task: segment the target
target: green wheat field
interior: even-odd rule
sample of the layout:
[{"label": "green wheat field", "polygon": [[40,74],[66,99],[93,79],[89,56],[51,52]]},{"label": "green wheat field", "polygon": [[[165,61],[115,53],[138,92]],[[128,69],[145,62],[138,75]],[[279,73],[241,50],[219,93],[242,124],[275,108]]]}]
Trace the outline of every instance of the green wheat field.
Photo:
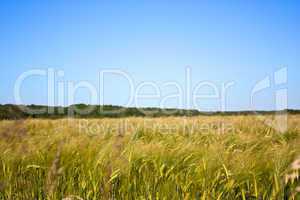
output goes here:
[{"label": "green wheat field", "polygon": [[288,115],[288,130],[283,133],[277,131],[255,116],[240,116],[214,116],[150,118],[136,117],[113,119],[64,119],[48,120],[44,119],[8,120],[0,121],[0,199],[42,199],[89,199],[93,200],[104,199],[139,199],[143,200],[166,199],[197,199],[202,200],[227,199],[231,200],[238,199],[246,200],[251,199],[299,199],[300,185],[300,115]]}]

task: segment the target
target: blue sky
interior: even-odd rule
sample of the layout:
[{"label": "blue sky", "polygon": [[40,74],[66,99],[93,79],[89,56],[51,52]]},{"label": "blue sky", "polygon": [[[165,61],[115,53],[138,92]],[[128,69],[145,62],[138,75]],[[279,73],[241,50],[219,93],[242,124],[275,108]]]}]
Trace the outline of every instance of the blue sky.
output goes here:
[{"label": "blue sky", "polygon": [[[293,108],[300,108],[299,80],[300,70],[300,61],[299,57],[300,43],[300,12],[300,3],[296,1],[30,1],[1,1],[0,8],[0,81],[0,104],[15,103],[14,91],[15,82],[20,74],[32,69],[44,69],[51,68],[64,71],[64,77],[57,78],[57,82],[80,81],[88,81],[96,87],[100,93],[98,72],[104,69],[118,69],[126,71],[132,78],[136,87],[144,81],[151,81],[159,87],[163,96],[173,93],[175,89],[163,86],[168,81],[174,81],[185,86],[185,67],[190,65],[193,88],[198,82],[209,81],[218,87],[232,80],[235,84],[228,90],[227,97],[226,110],[242,110],[249,109],[249,102],[251,90],[257,82],[283,67],[288,67],[288,83],[280,86],[275,86],[258,94],[255,100],[257,109],[274,109],[274,94],[278,88],[288,88],[288,107]],[[22,98],[25,104],[47,104],[47,85],[44,77],[33,77],[23,82],[22,88]],[[104,103],[110,104],[124,105],[129,93],[129,87],[125,80],[119,77],[107,77],[105,88]],[[205,99],[200,101],[201,109],[208,110],[219,110],[218,99]],[[76,103],[82,102],[89,103],[89,94],[86,90],[82,89],[76,93],[75,99]],[[157,100],[140,101],[139,106],[158,106]],[[177,104],[175,99],[166,102],[165,107],[182,107]],[[153,88],[144,89],[144,93],[153,93]],[[209,93],[208,89],[203,89],[202,93]]]}]

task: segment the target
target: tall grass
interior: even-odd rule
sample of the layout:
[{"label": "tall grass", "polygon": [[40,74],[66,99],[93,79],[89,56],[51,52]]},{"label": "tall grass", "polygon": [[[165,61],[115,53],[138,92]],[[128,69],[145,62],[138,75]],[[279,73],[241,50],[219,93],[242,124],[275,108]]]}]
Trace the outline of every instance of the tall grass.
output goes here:
[{"label": "tall grass", "polygon": [[[47,120],[1,121],[0,126],[0,199],[177,199],[197,199],[201,200],[220,199],[300,199],[298,192],[299,188],[300,152],[300,116],[289,116],[289,129],[284,133],[280,133],[258,120],[254,116],[208,117],[179,118],[174,117],[160,118],[139,118],[88,120],[79,119]],[[222,124],[231,124],[230,128],[224,128]],[[194,126],[200,124],[204,126]]]}]

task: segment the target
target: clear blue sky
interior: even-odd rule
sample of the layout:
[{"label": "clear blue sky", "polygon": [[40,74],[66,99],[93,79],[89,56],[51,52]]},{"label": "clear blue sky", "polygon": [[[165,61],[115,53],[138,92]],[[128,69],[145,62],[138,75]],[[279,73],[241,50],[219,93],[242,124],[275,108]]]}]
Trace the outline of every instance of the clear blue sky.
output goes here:
[{"label": "clear blue sky", "polygon": [[[213,82],[217,85],[233,80],[236,84],[230,89],[228,95],[227,110],[241,110],[249,108],[249,94],[255,83],[282,67],[288,67],[288,84],[283,87],[288,87],[289,108],[300,108],[300,95],[299,91],[300,81],[300,61],[299,57],[300,47],[300,1],[277,1],[155,1],[14,1],[1,1],[0,8],[0,104],[15,103],[13,91],[15,81],[20,74],[31,69],[44,69],[51,67],[57,70],[64,70],[65,74],[61,81],[75,81],[87,80],[97,86],[98,73],[100,69],[117,68],[127,71],[133,78],[136,84],[146,81],[153,81],[159,85],[164,95],[171,93],[172,89],[161,87],[164,82],[172,80],[184,84],[184,70],[187,65],[191,67],[193,84],[206,80]],[[22,89],[22,96],[25,103],[47,104],[46,81],[38,77],[24,82]],[[122,105],[128,96],[128,88],[124,80],[110,78],[104,103]],[[272,109],[274,88],[262,93],[257,98],[257,109]],[[206,110],[218,110],[215,100],[206,100],[203,104]],[[87,102],[87,92],[83,90],[76,95],[75,102]],[[156,102],[141,102],[143,106],[157,106]],[[171,100],[167,106],[172,107],[178,106]]]}]

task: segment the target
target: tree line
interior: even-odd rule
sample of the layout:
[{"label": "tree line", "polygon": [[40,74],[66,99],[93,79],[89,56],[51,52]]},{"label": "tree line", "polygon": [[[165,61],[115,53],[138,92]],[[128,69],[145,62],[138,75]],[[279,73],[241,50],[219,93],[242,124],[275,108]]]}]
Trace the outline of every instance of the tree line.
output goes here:
[{"label": "tree line", "polygon": [[[42,118],[53,119],[70,117],[79,118],[107,118],[136,117],[155,117],[178,116],[188,116],[211,115],[250,115],[259,113],[262,114],[274,114],[276,111],[240,111],[218,112],[202,112],[198,110],[192,109],[184,109],[169,108],[167,109],[146,107],[148,108],[125,107],[110,105],[93,105],[79,104],[73,105],[66,107],[60,107],[58,106],[52,107],[40,105],[17,105],[9,104],[1,105],[0,103],[0,120],[9,119],[15,119],[38,118]],[[286,110],[278,112],[293,114],[300,114],[300,110]]]}]

